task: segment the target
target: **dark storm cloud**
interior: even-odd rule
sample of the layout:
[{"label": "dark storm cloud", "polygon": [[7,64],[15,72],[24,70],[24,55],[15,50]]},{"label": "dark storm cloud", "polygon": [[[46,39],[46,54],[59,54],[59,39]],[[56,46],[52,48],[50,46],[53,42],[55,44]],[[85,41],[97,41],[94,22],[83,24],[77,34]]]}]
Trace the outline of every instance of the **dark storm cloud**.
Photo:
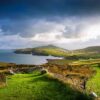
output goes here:
[{"label": "dark storm cloud", "polygon": [[[8,34],[25,33],[20,35],[24,36],[28,34],[27,33],[31,34],[29,26],[30,27],[32,27],[30,19],[35,19],[35,23],[33,20],[34,25],[38,19],[44,19],[44,18],[50,21],[51,19],[51,21],[55,20],[60,21],[55,18],[54,20],[54,16],[58,17],[69,16],[86,15],[93,14],[97,12],[99,13],[100,7],[100,0],[0,0],[0,27],[4,33],[4,34]],[[70,29],[70,27],[66,27],[66,30],[68,31],[65,32],[67,36],[68,34],[67,33],[73,34],[73,35],[78,32],[76,31],[79,30],[80,25],[75,31]],[[34,31],[33,33],[35,33],[35,28]]]},{"label": "dark storm cloud", "polygon": [[[2,30],[4,35],[5,34],[7,35],[12,34],[21,33],[22,36],[28,35],[28,34],[31,35],[30,28],[32,27],[31,20],[36,19],[33,22],[35,26],[36,21],[44,19],[51,21],[59,21],[59,19],[55,18],[55,16],[57,17],[70,16],[76,16],[83,15],[85,16],[89,14],[99,13],[100,7],[100,0],[0,0],[0,27]],[[72,33],[74,36],[75,32],[75,31],[70,29],[70,27],[66,27],[66,34],[69,33],[71,34]],[[36,32],[34,28],[34,32],[32,34]],[[40,29],[40,27],[35,27],[38,28]],[[78,28],[76,31],[79,30]],[[42,30],[41,28],[40,32]],[[45,30],[47,29],[42,29]],[[69,32],[71,31],[71,33]]]},{"label": "dark storm cloud", "polygon": [[51,16],[49,15],[54,16],[69,15],[86,14],[94,13],[99,12],[100,8],[100,0],[0,0],[0,17],[9,17],[14,18],[23,17],[21,18],[26,17],[38,17]]},{"label": "dark storm cloud", "polygon": [[[86,24],[90,23],[89,25],[92,25],[91,19],[89,18],[94,16],[94,21],[99,21],[100,17],[98,20],[95,16],[99,16],[97,15],[100,14],[100,0],[0,0],[0,46],[1,48],[4,44],[6,46],[12,43],[10,42],[13,41],[13,46],[19,47],[19,41],[21,45],[25,46],[29,44],[33,45],[35,43],[32,41],[37,40],[37,42],[36,43],[41,40],[47,40],[48,37],[48,40],[51,36],[51,40],[57,40],[58,44],[59,43],[59,39],[63,38],[66,43],[67,39],[79,38],[84,35],[84,33],[83,31],[84,29],[89,26]],[[31,38],[32,38],[31,44],[30,42]],[[92,37],[94,37],[93,32],[92,36],[93,35]],[[91,30],[88,31],[91,33]],[[87,31],[84,32],[87,34]],[[97,36],[99,35],[96,32]],[[44,42],[45,44],[48,42]],[[98,30],[99,32],[99,29],[95,29]]]}]

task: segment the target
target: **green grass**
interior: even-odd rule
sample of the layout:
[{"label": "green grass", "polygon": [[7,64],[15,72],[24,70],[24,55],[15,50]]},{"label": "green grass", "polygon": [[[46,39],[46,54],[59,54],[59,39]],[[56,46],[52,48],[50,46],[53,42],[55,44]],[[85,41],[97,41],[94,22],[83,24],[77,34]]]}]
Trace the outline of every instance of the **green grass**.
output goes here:
[{"label": "green grass", "polygon": [[64,65],[66,65],[75,61],[71,60],[61,59],[54,59],[52,60],[48,60],[48,63],[51,64]]},{"label": "green grass", "polygon": [[89,92],[93,92],[91,91],[95,92],[99,97],[100,95],[100,59],[95,59],[81,60],[71,61],[65,60],[59,59],[61,60],[53,60],[48,62],[51,64],[65,65],[69,64],[76,65],[89,65],[90,68],[94,68],[92,69],[96,71],[96,73],[92,76],[94,77],[91,77],[87,83],[87,91]]},{"label": "green grass", "polygon": [[87,88],[89,91],[93,91],[93,92],[97,93],[98,96],[100,96],[100,68],[95,66],[94,68],[96,71],[96,75],[93,76],[95,77],[93,77],[89,80],[87,84]]},{"label": "green grass", "polygon": [[88,96],[77,91],[72,89],[67,85],[64,84],[56,79],[54,79],[46,74],[44,75],[40,75],[40,73],[36,71],[37,72],[35,72],[31,74],[17,74],[7,79],[7,83],[8,83],[7,87],[3,88],[0,89],[0,100],[89,100]]},{"label": "green grass", "polygon": [[33,54],[35,51],[36,54],[43,55],[47,55],[58,56],[62,56],[60,57],[64,56],[63,57],[68,55],[67,51],[59,48],[36,48],[34,49],[33,50]]},{"label": "green grass", "polygon": [[52,60],[48,60],[48,63],[52,64],[63,65],[71,64],[72,65],[87,65],[98,64],[96,63],[100,64],[100,59],[90,59],[86,60],[88,59],[82,60],[73,60],[59,59],[56,59]]}]

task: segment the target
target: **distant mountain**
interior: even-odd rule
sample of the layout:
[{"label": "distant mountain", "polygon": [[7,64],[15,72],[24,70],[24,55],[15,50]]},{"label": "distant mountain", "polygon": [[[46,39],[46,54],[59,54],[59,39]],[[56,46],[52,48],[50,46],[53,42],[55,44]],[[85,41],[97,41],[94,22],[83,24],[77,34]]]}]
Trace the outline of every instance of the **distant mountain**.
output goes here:
[{"label": "distant mountain", "polygon": [[100,46],[90,46],[92,47],[88,47],[83,49],[75,50],[76,51],[83,52],[87,52],[96,53],[100,53]]},{"label": "distant mountain", "polygon": [[15,53],[20,54],[20,53],[23,54],[21,53],[26,54],[41,55],[45,56],[52,55],[52,56],[65,57],[67,59],[84,59],[88,58],[86,59],[93,58],[100,58],[100,46],[93,46],[81,49],[79,49],[71,51],[65,49],[52,45],[48,45],[46,46],[41,46],[33,48],[19,49],[15,50]]},{"label": "distant mountain", "polygon": [[14,53],[22,53],[27,54],[40,55],[46,55],[59,56],[65,56],[68,52],[68,50],[62,48],[52,45],[48,45],[46,46],[42,46],[34,48],[18,49],[14,51],[16,52]]}]

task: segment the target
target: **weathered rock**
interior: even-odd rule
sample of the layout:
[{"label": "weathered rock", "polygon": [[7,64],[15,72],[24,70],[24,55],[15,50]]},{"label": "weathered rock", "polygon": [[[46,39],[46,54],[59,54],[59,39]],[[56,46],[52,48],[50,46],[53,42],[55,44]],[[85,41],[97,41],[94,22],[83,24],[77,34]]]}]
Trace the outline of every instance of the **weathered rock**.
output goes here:
[{"label": "weathered rock", "polygon": [[97,98],[98,97],[96,93],[95,92],[91,92],[90,95],[90,97],[95,98]]},{"label": "weathered rock", "polygon": [[13,75],[16,73],[12,70],[9,70],[10,74]]}]

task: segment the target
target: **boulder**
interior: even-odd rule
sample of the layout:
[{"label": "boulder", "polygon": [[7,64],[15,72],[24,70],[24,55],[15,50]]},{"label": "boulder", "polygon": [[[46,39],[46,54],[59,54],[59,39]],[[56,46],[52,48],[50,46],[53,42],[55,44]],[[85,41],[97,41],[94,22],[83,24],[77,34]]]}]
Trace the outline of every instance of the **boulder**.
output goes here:
[{"label": "boulder", "polygon": [[15,74],[13,70],[9,70],[9,72],[12,76],[13,75]]},{"label": "boulder", "polygon": [[97,98],[98,97],[96,93],[95,92],[91,92],[90,95],[90,97],[95,98]]}]

